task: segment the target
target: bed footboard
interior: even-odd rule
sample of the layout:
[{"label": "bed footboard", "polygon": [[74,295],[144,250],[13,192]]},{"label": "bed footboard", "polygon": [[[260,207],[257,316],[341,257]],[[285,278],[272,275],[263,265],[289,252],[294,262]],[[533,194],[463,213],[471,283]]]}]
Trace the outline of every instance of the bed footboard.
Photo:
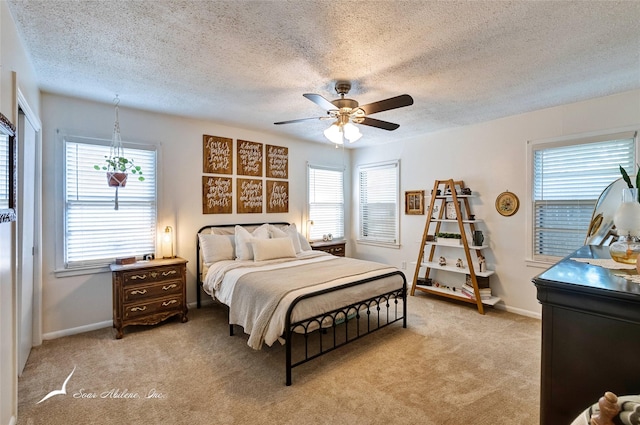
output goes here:
[{"label": "bed footboard", "polygon": [[[322,355],[400,320],[403,320],[403,328],[407,328],[407,286],[405,274],[398,270],[390,273],[349,283],[335,287],[303,295],[295,299],[291,304],[287,312],[285,326],[286,362],[286,385],[290,386],[292,382],[292,369]],[[292,322],[292,316],[295,306],[302,300],[339,290],[394,276],[400,276],[402,280],[402,287],[362,300],[316,316]],[[293,346],[293,339],[303,339],[303,352],[297,353],[294,361]]]}]

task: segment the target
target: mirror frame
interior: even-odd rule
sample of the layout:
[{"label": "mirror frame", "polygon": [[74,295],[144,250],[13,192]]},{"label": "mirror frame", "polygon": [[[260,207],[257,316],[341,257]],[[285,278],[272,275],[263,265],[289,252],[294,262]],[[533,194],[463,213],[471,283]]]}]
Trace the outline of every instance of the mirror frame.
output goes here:
[{"label": "mirror frame", "polygon": [[7,117],[0,113],[0,134],[8,135],[9,141],[9,147],[8,151],[9,155],[8,168],[9,198],[8,201],[8,208],[4,209],[0,209],[0,223],[16,221],[17,215],[16,211],[17,205],[17,149],[15,133],[16,133],[15,126],[9,121]]}]

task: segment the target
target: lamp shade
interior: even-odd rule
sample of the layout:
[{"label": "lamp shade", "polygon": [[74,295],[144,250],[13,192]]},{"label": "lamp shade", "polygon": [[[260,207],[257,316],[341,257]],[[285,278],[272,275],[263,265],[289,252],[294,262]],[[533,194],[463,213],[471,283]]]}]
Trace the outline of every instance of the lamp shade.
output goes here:
[{"label": "lamp shade", "polygon": [[166,226],[162,235],[162,258],[174,258],[173,247],[173,232],[171,226]]},{"label": "lamp shade", "polygon": [[362,136],[357,126],[351,123],[346,123],[343,127],[343,131],[344,135],[350,143],[352,143],[360,139]]},{"label": "lamp shade", "polygon": [[325,137],[333,143],[338,144],[343,144],[344,142],[342,127],[335,123],[328,128],[324,131]]}]

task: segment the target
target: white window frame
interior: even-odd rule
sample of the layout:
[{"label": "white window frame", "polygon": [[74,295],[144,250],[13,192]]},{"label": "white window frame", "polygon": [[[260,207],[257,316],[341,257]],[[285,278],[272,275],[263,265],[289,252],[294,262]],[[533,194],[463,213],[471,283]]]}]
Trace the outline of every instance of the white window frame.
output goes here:
[{"label": "white window frame", "polygon": [[[56,209],[55,219],[56,225],[56,249],[55,260],[56,264],[55,275],[61,277],[110,271],[109,264],[113,262],[115,257],[97,261],[89,261],[85,264],[76,264],[70,265],[66,264],[66,197],[66,142],[91,144],[104,146],[108,149],[112,140],[73,135],[58,130],[56,153],[56,163],[61,165],[57,174],[56,195],[55,204],[59,205]],[[123,142],[123,148],[128,149],[147,150],[155,153],[155,170],[151,170],[146,167],[142,170],[146,180],[140,184],[154,184],[155,200],[152,213],[155,217],[154,229],[158,230],[158,206],[159,202],[158,183],[159,144]],[[157,252],[157,239],[154,231],[153,248],[151,252],[139,253],[140,255]],[[126,205],[126,197],[121,195],[118,200],[121,208]],[[100,175],[101,171],[93,170],[92,171]],[[105,187],[107,183],[105,175],[104,181]],[[124,191],[127,187],[118,189]]]},{"label": "white window frame", "polygon": [[[400,160],[389,161],[358,165],[357,185],[358,217],[358,227],[357,242],[362,243],[388,247],[399,248],[400,244],[399,228],[400,224]],[[392,189],[394,192],[394,204],[393,209],[395,216],[395,220],[392,226],[393,235],[389,238],[372,236],[364,234],[364,228],[366,224],[363,212],[364,207],[363,200],[363,190],[362,183],[363,173],[367,173],[376,170],[390,170],[395,171],[395,183]]]},{"label": "white window frame", "polygon": [[[331,230],[333,239],[345,239],[345,233],[345,172],[344,167],[326,166],[309,163],[307,163],[307,214],[308,220],[313,221],[313,225],[307,224],[307,239],[310,241],[318,241],[323,239],[323,235],[329,232],[330,227],[336,230]],[[322,224],[322,219],[313,216],[312,210],[311,193],[313,189],[310,187],[311,183],[311,174],[312,170],[325,170],[342,174],[342,186],[339,191],[342,195],[342,220],[338,219],[337,223],[328,223],[325,225]]]},{"label": "white window frame", "polygon": [[[634,139],[634,163],[638,163],[638,146],[637,129],[635,128],[625,128],[602,132],[597,132],[579,135],[574,135],[541,140],[528,141],[528,156],[527,165],[528,169],[527,176],[528,180],[527,185],[527,194],[530,204],[526,211],[527,216],[526,219],[528,231],[527,234],[528,255],[529,261],[534,266],[537,264],[552,264],[563,258],[558,256],[545,255],[537,254],[535,245],[536,231],[536,218],[535,214],[536,202],[534,198],[535,172],[534,168],[535,152],[539,150],[562,147],[632,138]],[[621,176],[617,168],[612,175],[610,183]],[[627,170],[630,174],[634,174],[638,171],[634,167]],[[585,237],[587,232],[588,222],[584,229]],[[596,198],[593,202],[595,206]]]}]

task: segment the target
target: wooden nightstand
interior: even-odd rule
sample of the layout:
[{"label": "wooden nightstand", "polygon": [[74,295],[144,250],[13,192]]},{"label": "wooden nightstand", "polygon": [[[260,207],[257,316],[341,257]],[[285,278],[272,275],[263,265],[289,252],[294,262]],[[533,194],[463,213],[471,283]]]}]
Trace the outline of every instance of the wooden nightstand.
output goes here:
[{"label": "wooden nightstand", "polygon": [[180,315],[183,323],[188,321],[187,315],[188,311],[186,300],[186,260],[178,257],[171,259],[161,259],[149,261],[141,261],[127,265],[121,265],[111,264],[113,293],[113,325],[117,332],[116,338],[120,339],[123,335],[123,328],[130,325],[149,325],[156,324],[175,315]]},{"label": "wooden nightstand", "polygon": [[322,241],[318,242],[314,242],[310,244],[313,250],[318,250],[330,253],[332,255],[344,257],[346,252],[345,249],[346,242],[343,239],[338,241],[328,241],[326,242]]}]

